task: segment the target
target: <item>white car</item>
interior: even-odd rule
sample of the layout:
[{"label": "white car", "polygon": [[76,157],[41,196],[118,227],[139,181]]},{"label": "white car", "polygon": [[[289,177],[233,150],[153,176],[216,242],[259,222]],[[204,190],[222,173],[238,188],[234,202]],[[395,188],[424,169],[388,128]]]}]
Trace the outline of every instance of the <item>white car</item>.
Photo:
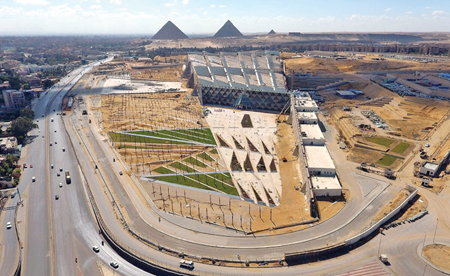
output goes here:
[{"label": "white car", "polygon": [[96,245],[95,244],[92,248],[94,252],[98,253],[100,250],[100,248]]},{"label": "white car", "polygon": [[11,229],[12,225],[11,222],[7,222],[6,227],[7,229]]},{"label": "white car", "polygon": [[51,163],[51,169],[55,168],[54,167],[53,163],[52,165]]},{"label": "white car", "polygon": [[62,188],[63,187],[62,183],[59,183],[59,187]]},{"label": "white car", "polygon": [[119,266],[119,264],[115,261],[111,261],[110,264],[113,268],[117,269]]}]

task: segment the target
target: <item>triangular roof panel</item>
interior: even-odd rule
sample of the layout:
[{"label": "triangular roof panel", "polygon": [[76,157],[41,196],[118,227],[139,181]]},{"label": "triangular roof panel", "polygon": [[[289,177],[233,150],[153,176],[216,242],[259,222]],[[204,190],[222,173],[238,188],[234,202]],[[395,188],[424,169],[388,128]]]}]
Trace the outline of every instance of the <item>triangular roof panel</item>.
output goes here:
[{"label": "triangular roof panel", "polygon": [[170,21],[169,21],[151,38],[154,39],[170,39],[174,40],[179,39],[187,39],[188,37],[174,24]]},{"label": "triangular roof panel", "polygon": [[272,35],[276,34],[276,33],[273,29],[267,34]]},{"label": "triangular roof panel", "polygon": [[243,35],[233,24],[229,19],[217,32],[214,36],[214,38],[225,37],[243,37]]}]

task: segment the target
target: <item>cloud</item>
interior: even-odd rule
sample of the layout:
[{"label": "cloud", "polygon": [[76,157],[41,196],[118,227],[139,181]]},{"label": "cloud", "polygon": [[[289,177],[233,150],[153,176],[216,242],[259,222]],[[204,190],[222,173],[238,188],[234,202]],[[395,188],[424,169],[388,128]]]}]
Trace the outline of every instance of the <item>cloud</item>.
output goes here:
[{"label": "cloud", "polygon": [[215,5],[213,4],[209,6],[212,8],[215,8]]},{"label": "cloud", "polygon": [[446,14],[446,12],[442,10],[435,10],[437,11],[433,11],[432,14],[433,15],[442,15]]},{"label": "cloud", "polygon": [[390,12],[392,9],[391,8],[387,8],[383,11],[388,12]]},{"label": "cloud", "polygon": [[183,0],[182,3],[186,5],[187,4],[189,3],[189,0]]},{"label": "cloud", "polygon": [[121,5],[122,4],[121,0],[110,0],[111,5],[112,4]]},{"label": "cloud", "polygon": [[413,14],[413,12],[411,11],[407,11],[406,14]]},{"label": "cloud", "polygon": [[101,7],[101,5],[91,5],[90,8],[93,9],[100,9]]},{"label": "cloud", "polygon": [[225,8],[227,6],[223,5],[218,6],[221,8]]},{"label": "cloud", "polygon": [[47,5],[51,2],[49,2],[45,0],[14,0],[16,3],[25,5],[29,4],[34,5]]}]

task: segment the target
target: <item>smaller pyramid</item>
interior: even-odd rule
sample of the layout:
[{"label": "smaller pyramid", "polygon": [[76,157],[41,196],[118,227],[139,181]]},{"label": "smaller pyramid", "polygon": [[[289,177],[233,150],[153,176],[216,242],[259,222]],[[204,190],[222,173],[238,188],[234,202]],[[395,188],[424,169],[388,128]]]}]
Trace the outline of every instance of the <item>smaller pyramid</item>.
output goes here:
[{"label": "smaller pyramid", "polygon": [[215,38],[224,37],[243,37],[243,35],[233,24],[229,19],[217,32],[213,37]]},{"label": "smaller pyramid", "polygon": [[170,21],[169,21],[151,38],[154,39],[169,39],[173,40],[182,39],[187,39],[188,37],[174,24]]},{"label": "smaller pyramid", "polygon": [[275,35],[276,33],[273,29],[267,34],[270,35]]}]

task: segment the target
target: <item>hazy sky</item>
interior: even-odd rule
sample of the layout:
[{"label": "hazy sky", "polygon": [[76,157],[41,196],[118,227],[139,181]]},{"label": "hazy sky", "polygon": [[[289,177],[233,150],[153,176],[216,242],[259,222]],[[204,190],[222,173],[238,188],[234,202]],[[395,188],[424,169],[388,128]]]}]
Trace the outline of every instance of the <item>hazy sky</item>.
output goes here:
[{"label": "hazy sky", "polygon": [[37,0],[0,0],[0,35],[47,34],[155,34],[169,19],[187,34],[214,34],[229,18],[242,33],[264,33],[273,29],[277,32],[423,32],[429,31],[450,32],[450,0],[444,0],[322,0],[292,0],[288,1],[244,0],[208,1],[202,0]]}]

